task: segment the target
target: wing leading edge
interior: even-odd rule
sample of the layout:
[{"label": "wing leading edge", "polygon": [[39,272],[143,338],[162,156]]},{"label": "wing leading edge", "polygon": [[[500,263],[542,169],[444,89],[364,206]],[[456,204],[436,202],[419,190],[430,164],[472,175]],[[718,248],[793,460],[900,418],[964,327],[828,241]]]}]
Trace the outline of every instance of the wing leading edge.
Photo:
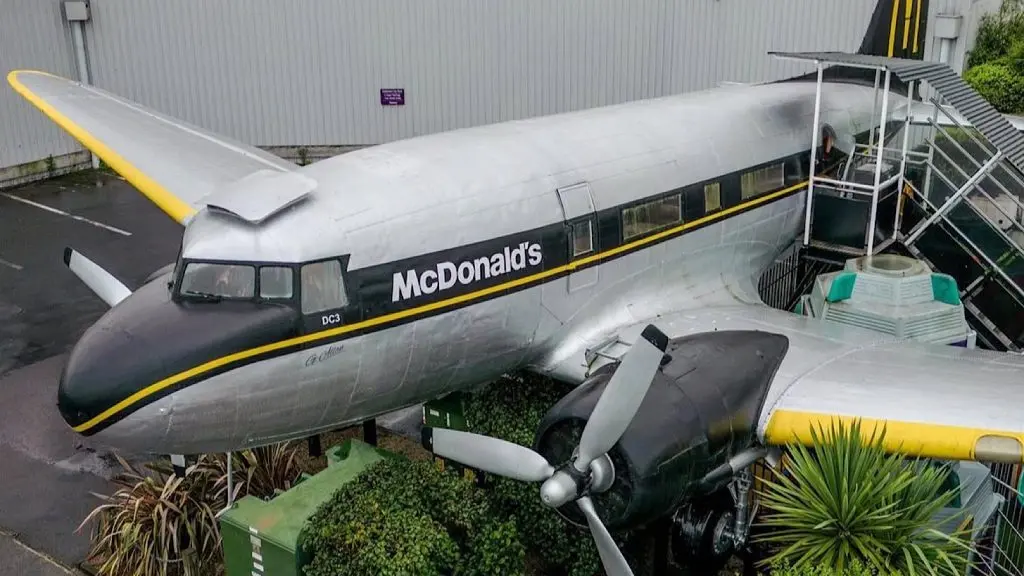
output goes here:
[{"label": "wing leading edge", "polygon": [[8,74],[7,79],[12,88],[139,190],[173,219],[183,224],[197,211],[206,205],[206,197],[243,178],[260,171],[290,172],[298,167],[259,149],[210,132],[159,113],[97,88],[39,71],[15,70]]},{"label": "wing leading edge", "polygon": [[[786,335],[790,341],[789,351],[774,379],[760,416],[758,435],[765,444],[811,443],[811,430],[837,422],[850,423],[859,419],[864,435],[885,426],[887,449],[909,455],[940,459],[1024,462],[1024,356],[902,341],[852,327],[827,324],[759,305],[680,312],[655,319],[656,326],[672,338],[714,330],[759,330]],[[621,331],[621,339],[628,340],[644,323]]]}]

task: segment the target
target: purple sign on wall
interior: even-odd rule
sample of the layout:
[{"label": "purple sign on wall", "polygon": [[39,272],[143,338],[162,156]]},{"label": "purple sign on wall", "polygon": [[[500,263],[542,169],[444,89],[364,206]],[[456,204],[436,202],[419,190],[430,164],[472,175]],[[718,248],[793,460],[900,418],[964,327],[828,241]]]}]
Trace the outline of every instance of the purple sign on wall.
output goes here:
[{"label": "purple sign on wall", "polygon": [[404,88],[390,88],[386,89],[380,89],[380,102],[382,106],[403,106],[405,103],[405,97]]}]

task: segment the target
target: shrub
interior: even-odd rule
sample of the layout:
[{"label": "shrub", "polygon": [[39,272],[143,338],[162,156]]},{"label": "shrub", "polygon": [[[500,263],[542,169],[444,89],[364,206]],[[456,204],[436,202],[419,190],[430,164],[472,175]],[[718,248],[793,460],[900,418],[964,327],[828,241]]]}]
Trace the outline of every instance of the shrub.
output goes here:
[{"label": "shrub", "polygon": [[971,68],[964,73],[964,80],[988,101],[999,111],[1005,113],[1015,113],[1024,111],[1024,78],[1006,63],[991,62]]},{"label": "shrub", "polygon": [[786,471],[767,481],[761,495],[765,512],[760,525],[769,530],[760,540],[778,549],[769,562],[792,562],[793,568],[801,570],[817,564],[844,569],[857,560],[887,574],[895,570],[913,573],[963,574],[967,547],[959,532],[950,537],[938,530],[933,519],[938,511],[949,504],[955,496],[955,491],[940,492],[947,470],[904,459],[900,454],[887,454],[884,449],[885,430],[865,441],[858,422],[849,427],[834,424],[829,432],[812,430],[813,451],[802,445],[792,445]]},{"label": "shrub", "polygon": [[871,568],[855,558],[843,572],[824,564],[805,565],[799,568],[795,568],[787,562],[777,562],[771,566],[771,576],[895,576],[902,576],[897,572],[881,573],[876,569]]},{"label": "shrub", "polygon": [[493,512],[486,498],[477,487],[460,477],[438,470],[431,462],[414,462],[399,457],[376,462],[339,490],[311,516],[304,531],[301,545],[313,558],[304,570],[307,576],[335,576],[373,574],[451,574],[463,576],[519,574],[523,572],[525,553],[514,525]]},{"label": "shrub", "polygon": [[[235,499],[246,494],[263,499],[270,499],[279,491],[287,490],[294,485],[301,474],[297,449],[290,441],[237,452],[232,455],[233,489],[236,493]],[[217,472],[218,478],[216,486],[219,497],[226,503],[227,499],[227,458],[225,454],[212,455],[211,464]]]},{"label": "shrub", "polygon": [[146,464],[147,472],[135,468],[118,456],[124,471],[112,480],[119,487],[111,496],[95,495],[105,501],[86,517],[79,529],[91,520],[98,520],[92,535],[92,546],[87,560],[98,563],[97,570],[100,575],[173,576],[196,573],[195,566],[221,566],[221,540],[216,518],[213,489],[217,474],[205,457],[187,468],[184,477],[175,477],[167,461]]},{"label": "shrub", "polygon": [[[226,454],[201,455],[180,477],[175,477],[170,463],[164,459],[149,463],[139,470],[118,456],[123,472],[114,477],[113,482],[118,487],[112,495],[95,495],[104,502],[92,511],[80,525],[79,530],[92,520],[96,521],[92,533],[92,544],[88,559],[102,576],[152,576],[174,576],[199,573],[198,567],[203,567],[202,574],[217,574],[223,571],[221,540],[216,514],[227,504]],[[297,450],[289,444],[283,443],[235,453],[233,459],[235,499],[249,494],[265,498],[290,487],[298,477]]]},{"label": "shrub", "polygon": [[[539,495],[539,485],[488,475],[488,495],[496,512],[503,517],[512,518],[527,548],[539,555],[541,560],[552,573],[568,574],[572,576],[590,576],[601,571],[600,561],[590,532],[570,525],[553,510],[543,504]],[[468,428],[473,432],[532,447],[535,433],[542,416],[569,390],[550,379],[530,374],[521,374],[503,378],[471,396],[465,408]]]}]

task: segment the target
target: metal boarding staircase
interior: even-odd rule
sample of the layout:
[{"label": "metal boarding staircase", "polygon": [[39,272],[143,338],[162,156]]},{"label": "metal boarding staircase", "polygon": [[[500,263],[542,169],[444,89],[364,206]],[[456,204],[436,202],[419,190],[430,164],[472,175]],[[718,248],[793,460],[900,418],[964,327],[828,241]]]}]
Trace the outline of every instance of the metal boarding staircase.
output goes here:
[{"label": "metal boarding staircase", "polygon": [[[928,262],[933,269],[956,278],[968,318],[981,344],[990,349],[1019,352],[1024,350],[1024,136],[945,64],[864,55],[830,53],[773,53],[776,57],[814,62],[819,70],[814,126],[821,126],[820,97],[824,65],[875,69],[876,110],[881,109],[877,125],[866,142],[851,142],[845,164],[830,174],[810,177],[802,256],[806,259],[838,265],[849,258],[885,252],[903,253]],[[922,82],[930,87],[933,114],[925,122],[913,123],[912,96]],[[902,116],[893,121],[896,98],[889,98],[892,75],[910,87]],[[943,101],[962,115],[972,127],[966,127],[949,112]],[[820,148],[818,129],[812,139],[812,152]]]}]

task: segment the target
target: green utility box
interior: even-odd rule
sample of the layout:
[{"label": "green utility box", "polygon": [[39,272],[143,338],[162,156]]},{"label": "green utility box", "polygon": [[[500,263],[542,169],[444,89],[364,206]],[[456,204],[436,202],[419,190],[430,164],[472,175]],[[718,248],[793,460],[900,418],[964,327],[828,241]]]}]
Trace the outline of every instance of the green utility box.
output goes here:
[{"label": "green utility box", "polygon": [[[463,431],[468,431],[467,421],[464,412],[464,408],[467,395],[461,392],[454,392],[423,404],[423,425],[435,428],[445,428]],[[442,470],[447,469],[481,485],[485,482],[484,472],[435,456],[433,461]]]},{"label": "green utility box", "polygon": [[251,496],[240,499],[220,519],[226,571],[227,576],[301,576],[303,566],[311,560],[301,547],[300,536],[308,518],[342,486],[352,480],[373,463],[391,455],[356,439],[350,439],[326,451],[328,466],[323,471],[302,480],[295,486],[268,501]]}]

